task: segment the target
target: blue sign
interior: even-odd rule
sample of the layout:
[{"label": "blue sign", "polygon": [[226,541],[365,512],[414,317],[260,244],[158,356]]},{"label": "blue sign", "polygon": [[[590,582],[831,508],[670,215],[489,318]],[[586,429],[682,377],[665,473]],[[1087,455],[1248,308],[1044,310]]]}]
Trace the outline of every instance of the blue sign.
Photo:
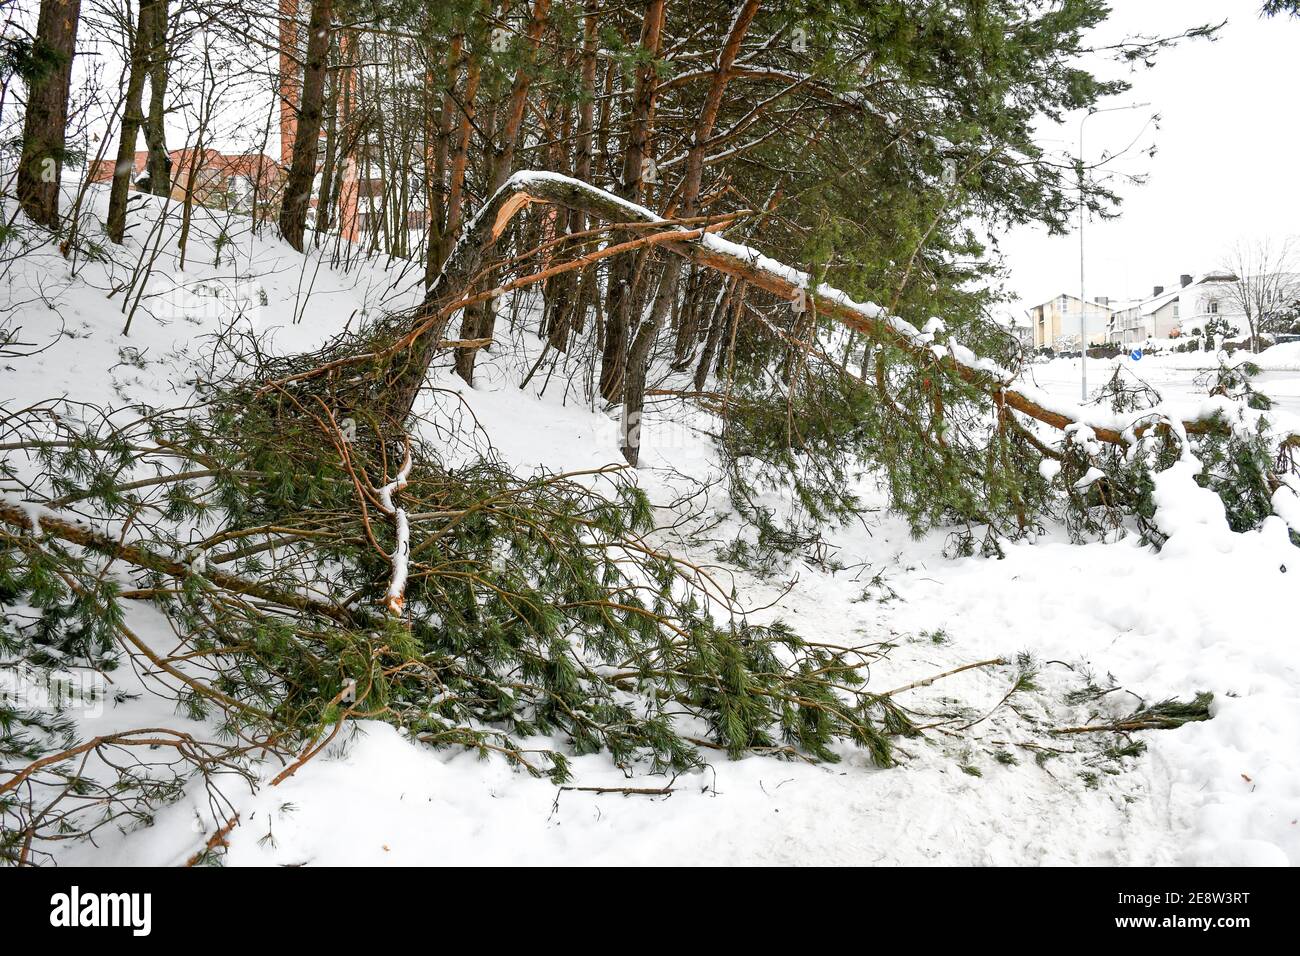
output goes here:
[{"label": "blue sign", "polygon": [[1141,349],[1134,349],[1130,354],[1130,358],[1134,361],[1139,361],[1143,357],[1143,353]]}]

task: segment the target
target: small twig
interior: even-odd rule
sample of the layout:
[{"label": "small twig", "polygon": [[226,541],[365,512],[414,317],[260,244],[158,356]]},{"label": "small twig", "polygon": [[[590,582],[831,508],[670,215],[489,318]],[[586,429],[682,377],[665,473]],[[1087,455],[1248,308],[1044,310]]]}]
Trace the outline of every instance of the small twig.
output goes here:
[{"label": "small twig", "polygon": [[922,686],[927,686],[940,679],[972,669],[982,667],[1007,664],[1005,658],[997,658],[968,664],[913,682],[878,695],[883,698],[892,696],[899,693]]},{"label": "small twig", "polygon": [[590,792],[599,794],[616,793],[626,795],[645,795],[649,796],[664,795],[669,795],[675,792],[675,788],[670,786],[659,788],[611,787],[562,786],[558,790],[565,791]]},{"label": "small twig", "polygon": [[208,839],[204,847],[189,858],[184,866],[190,868],[195,866],[210,852],[218,846],[227,847],[227,837],[239,823],[239,814],[236,813],[219,829]]}]

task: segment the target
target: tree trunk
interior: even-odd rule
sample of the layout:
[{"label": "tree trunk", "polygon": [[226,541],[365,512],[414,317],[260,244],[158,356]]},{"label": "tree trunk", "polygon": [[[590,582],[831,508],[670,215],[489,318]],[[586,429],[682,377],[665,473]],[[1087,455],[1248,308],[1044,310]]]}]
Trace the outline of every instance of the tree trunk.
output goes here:
[{"label": "tree trunk", "polygon": [[144,135],[148,151],[147,173],[150,193],[166,198],[171,192],[171,161],[166,147],[165,126],[165,100],[170,66],[167,41],[169,0],[156,0],[151,5],[151,15],[148,20],[150,102],[148,112],[144,120]]},{"label": "tree trunk", "polygon": [[[333,229],[337,222],[334,208],[338,197],[333,187],[338,177],[336,171],[346,159],[340,154],[341,140],[341,131],[339,127],[339,88],[341,79],[339,70],[327,71],[323,104],[328,104],[328,108],[322,107],[325,141],[316,219],[315,245],[320,245],[322,235]],[[337,48],[331,42],[331,50],[338,52]]]},{"label": "tree trunk", "polygon": [[304,247],[304,236],[316,170],[323,109],[324,86],[330,41],[332,10],[332,0],[313,0],[310,14],[307,49],[298,120],[293,149],[292,162],[283,195],[280,222],[282,235],[293,248],[301,252]]},{"label": "tree trunk", "polygon": [[62,167],[65,156],[65,129],[67,121],[69,88],[80,12],[80,0],[42,0],[33,53],[36,60],[45,64],[45,69],[31,80],[24,122],[22,148],[16,186],[17,198],[23,210],[36,224],[55,230],[59,221],[58,201]]},{"label": "tree trunk", "polygon": [[[650,355],[659,331],[676,296],[682,261],[679,257],[672,257],[663,268],[649,318],[642,322],[628,351],[626,381],[623,390],[623,452],[629,463],[634,466],[638,463],[640,425],[644,404],[644,393]],[[697,215],[699,193],[702,181],[706,146],[718,116],[730,71],[751,23],[759,8],[760,0],[747,0],[734,19],[727,41],[719,54],[710,88],[688,152],[685,177],[682,189],[681,218],[689,219]]]},{"label": "tree trunk", "polygon": [[703,391],[728,322],[731,300],[735,292],[737,283],[734,279],[725,283],[710,313],[710,319],[704,347],[700,357],[694,377],[693,384],[696,391]]},{"label": "tree trunk", "polygon": [[[590,181],[593,158],[593,132],[595,113],[595,87],[598,41],[597,0],[587,0],[585,11],[581,79],[582,98],[578,120],[574,166],[574,177],[582,182]],[[564,300],[555,309],[553,321],[547,329],[549,346],[560,351],[567,351],[572,332],[581,329],[594,278],[592,270],[584,270],[576,276],[566,275],[558,298]],[[571,212],[568,224],[570,232],[584,232],[587,227],[586,216],[580,212]]]},{"label": "tree trunk", "polygon": [[[640,197],[644,161],[646,157],[654,103],[658,82],[654,64],[660,53],[666,0],[650,0],[644,17],[639,45],[647,60],[638,71],[628,135],[624,153],[620,196],[635,203]],[[637,256],[624,256],[611,267],[607,294],[605,330],[601,361],[600,392],[607,401],[616,401],[621,396],[627,356],[627,346],[632,316],[633,283]],[[622,236],[610,241],[621,241]]]},{"label": "tree trunk", "polygon": [[446,184],[454,117],[456,113],[454,94],[463,58],[464,34],[459,31],[452,35],[447,54],[442,101],[439,110],[432,167],[432,185],[429,209],[427,257],[425,279],[426,290],[431,286],[445,257],[449,239],[447,228],[447,195]]},{"label": "tree trunk", "polygon": [[439,263],[439,270],[443,267],[461,227],[464,204],[464,188],[469,151],[473,132],[474,108],[480,77],[480,61],[475,51],[467,45],[466,82],[464,96],[464,111],[461,116],[455,150],[452,157],[448,189],[447,223],[444,233],[445,239]]},{"label": "tree trunk", "polygon": [[[542,34],[546,26],[551,0],[534,0],[532,13],[526,35],[528,47],[525,59],[516,72],[488,192],[489,196],[501,188],[509,177],[512,168],[527,101],[527,96]],[[494,331],[496,313],[493,299],[466,312],[462,325],[462,339],[490,338]],[[456,351],[455,366],[458,373],[467,383],[472,384],[477,348],[467,348]]]},{"label": "tree trunk", "polygon": [[110,193],[106,229],[111,241],[120,244],[124,241],[126,211],[132,174],[134,170],[136,144],[143,121],[143,88],[148,71],[152,8],[159,0],[140,0],[137,26],[131,43],[127,86],[117,154]]}]

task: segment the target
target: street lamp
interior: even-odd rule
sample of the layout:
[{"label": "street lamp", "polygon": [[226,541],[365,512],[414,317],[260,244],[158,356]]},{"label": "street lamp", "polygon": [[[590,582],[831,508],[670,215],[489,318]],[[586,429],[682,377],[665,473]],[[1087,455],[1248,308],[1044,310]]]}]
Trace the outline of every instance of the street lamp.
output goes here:
[{"label": "street lamp", "polygon": [[1085,269],[1084,228],[1086,209],[1084,201],[1084,127],[1088,119],[1097,114],[1142,108],[1152,105],[1148,102],[1113,107],[1102,109],[1090,108],[1080,121],[1079,138],[1079,153],[1077,167],[1079,198],[1080,282],[1080,327],[1081,349],[1081,402],[1086,402],[1088,398],[1087,375],[1087,352],[1088,348],[1087,327],[1087,303],[1085,291]]}]

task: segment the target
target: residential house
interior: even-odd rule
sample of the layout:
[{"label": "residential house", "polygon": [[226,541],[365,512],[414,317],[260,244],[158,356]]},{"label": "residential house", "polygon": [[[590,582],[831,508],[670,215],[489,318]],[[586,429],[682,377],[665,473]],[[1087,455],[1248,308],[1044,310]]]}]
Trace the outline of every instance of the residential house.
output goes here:
[{"label": "residential house", "polygon": [[[385,202],[385,181],[377,172],[356,180],[355,217],[355,235],[348,238],[365,240],[373,236],[399,232],[401,226],[396,215],[390,212],[386,214],[389,203]],[[410,207],[406,215],[405,230],[410,234],[408,241],[417,245],[428,224],[428,215],[422,195],[406,196],[403,204]]]},{"label": "residential house", "polygon": [[1107,299],[1085,301],[1067,293],[1063,293],[1028,310],[1034,348],[1048,347],[1058,350],[1078,349],[1080,345],[1080,319],[1085,317],[1089,345],[1105,344],[1111,319],[1111,308]]},{"label": "residential house", "polygon": [[1236,275],[1226,271],[1212,271],[1185,285],[1180,296],[1180,334],[1187,334],[1193,330],[1203,330],[1208,322],[1214,319],[1223,319],[1234,332],[1245,335],[1248,331],[1248,324],[1233,287],[1240,281]]},{"label": "residential house", "polygon": [[1115,310],[1109,331],[1110,342],[1121,345],[1134,344],[1149,340],[1174,338],[1195,328],[1203,328],[1210,319],[1221,318],[1238,331],[1245,328],[1244,316],[1234,304],[1230,286],[1238,279],[1229,273],[1217,271],[1195,278],[1188,274],[1181,275],[1178,287],[1171,289],[1155,285],[1151,296]]}]

